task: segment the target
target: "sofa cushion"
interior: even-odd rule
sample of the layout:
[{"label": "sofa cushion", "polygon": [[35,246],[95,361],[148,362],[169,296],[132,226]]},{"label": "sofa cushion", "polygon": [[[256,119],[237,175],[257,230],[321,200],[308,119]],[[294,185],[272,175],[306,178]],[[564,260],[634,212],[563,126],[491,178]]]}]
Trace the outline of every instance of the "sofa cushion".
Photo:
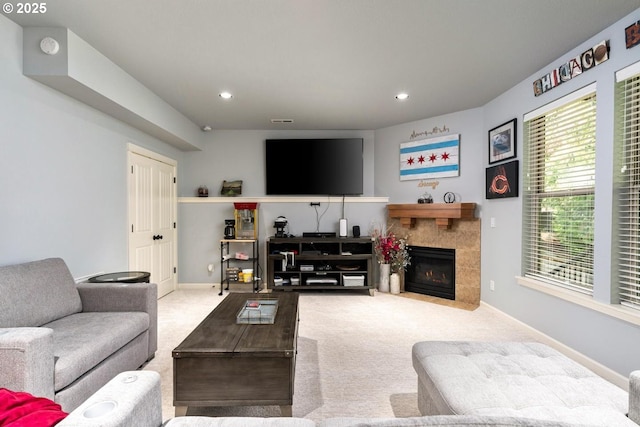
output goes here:
[{"label": "sofa cushion", "polygon": [[0,327],[36,327],[71,314],[80,312],[82,308],[80,297],[70,272],[63,260],[58,258],[51,258],[42,260],[9,266],[0,267],[0,320]]},{"label": "sofa cushion", "polygon": [[426,389],[439,411],[447,414],[494,415],[524,417],[601,425],[629,425],[625,415],[628,409],[628,394],[624,391],[553,349],[541,343],[497,342],[423,342],[413,345],[413,364],[422,387]]},{"label": "sofa cushion", "polygon": [[44,325],[53,330],[54,352],[55,363],[54,370],[54,388],[56,392],[67,386],[148,329],[149,325],[149,315],[142,312],[90,312],[88,313],[77,313]]},{"label": "sofa cushion", "polygon": [[442,415],[438,416],[409,417],[405,418],[331,418],[321,421],[317,427],[412,427],[435,426],[460,427],[514,427],[518,426],[527,427],[570,427],[576,425],[553,421],[539,420],[513,417],[487,416],[454,415]]},{"label": "sofa cushion", "polygon": [[218,418],[198,416],[186,416],[174,418],[166,422],[163,426],[168,427],[315,427],[316,423],[311,420],[300,418],[293,418],[275,417],[269,418],[247,417],[224,417]]}]

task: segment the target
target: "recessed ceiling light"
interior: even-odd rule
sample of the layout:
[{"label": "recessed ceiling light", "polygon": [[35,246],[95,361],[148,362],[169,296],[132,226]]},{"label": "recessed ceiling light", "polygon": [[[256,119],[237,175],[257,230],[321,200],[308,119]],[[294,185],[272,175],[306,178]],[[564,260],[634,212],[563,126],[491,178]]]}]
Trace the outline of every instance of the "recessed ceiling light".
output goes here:
[{"label": "recessed ceiling light", "polygon": [[396,95],[395,98],[399,100],[405,100],[410,96],[406,93],[400,93]]},{"label": "recessed ceiling light", "polygon": [[222,98],[226,100],[230,99],[232,98],[232,94],[228,92],[222,92],[218,95]]}]

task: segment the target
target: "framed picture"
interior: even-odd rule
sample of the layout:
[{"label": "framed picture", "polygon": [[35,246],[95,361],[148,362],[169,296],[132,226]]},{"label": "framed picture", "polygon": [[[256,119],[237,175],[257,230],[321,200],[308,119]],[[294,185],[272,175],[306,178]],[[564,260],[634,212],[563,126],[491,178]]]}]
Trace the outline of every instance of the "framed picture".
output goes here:
[{"label": "framed picture", "polygon": [[625,32],[626,48],[629,49],[639,44],[640,44],[640,21],[639,21],[625,28]]},{"label": "framed picture", "polygon": [[460,134],[451,134],[414,141],[400,144],[400,180],[418,180],[460,176],[459,154]]},{"label": "framed picture", "polygon": [[518,179],[518,160],[514,160],[503,164],[486,168],[486,199],[492,199],[518,197],[518,190],[519,186]]},{"label": "framed picture", "polygon": [[490,164],[516,157],[516,120],[515,118],[499,126],[492,129],[488,132],[489,164]]},{"label": "framed picture", "polygon": [[238,196],[242,194],[242,188],[243,180],[237,180],[231,181],[223,180],[220,194],[223,196],[230,196],[228,197]]}]

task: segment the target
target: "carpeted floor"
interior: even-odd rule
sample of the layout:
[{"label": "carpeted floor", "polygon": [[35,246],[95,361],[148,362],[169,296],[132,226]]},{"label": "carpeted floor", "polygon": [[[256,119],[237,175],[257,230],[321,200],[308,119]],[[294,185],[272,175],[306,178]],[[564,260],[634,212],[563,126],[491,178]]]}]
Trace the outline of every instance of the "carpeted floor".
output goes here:
[{"label": "carpeted floor", "polygon": [[[416,341],[431,340],[497,340],[534,341],[534,337],[528,330],[507,317],[489,308],[481,306],[474,310],[462,309],[434,303],[407,294],[393,295],[376,292],[375,298],[363,293],[300,293],[300,318],[293,415],[317,421],[330,417],[346,416],[389,417],[418,416],[416,386],[417,378],[411,363],[411,347]],[[172,389],[172,351],[223,298],[213,288],[206,290],[178,290],[159,300],[159,347],[155,357],[144,369],[159,371],[162,378],[163,418],[168,419],[174,416]],[[189,408],[188,415],[237,416],[280,416],[279,406],[267,407]]]}]

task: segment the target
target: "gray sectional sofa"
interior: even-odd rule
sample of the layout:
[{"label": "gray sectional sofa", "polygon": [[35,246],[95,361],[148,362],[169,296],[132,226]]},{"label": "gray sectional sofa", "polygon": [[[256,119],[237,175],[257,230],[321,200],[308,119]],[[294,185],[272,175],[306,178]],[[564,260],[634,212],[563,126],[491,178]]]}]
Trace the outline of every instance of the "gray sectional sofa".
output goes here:
[{"label": "gray sectional sofa", "polygon": [[56,426],[58,427],[243,427],[363,427],[367,426],[384,427],[436,426],[459,427],[481,427],[485,426],[502,427],[522,426],[537,427],[568,427],[577,425],[558,422],[505,416],[453,415],[404,418],[330,418],[317,423],[311,420],[302,418],[281,418],[222,417],[218,418],[195,416],[178,417],[162,422],[161,405],[160,378],[158,373],[151,371],[122,372]]},{"label": "gray sectional sofa", "polygon": [[631,372],[628,393],[613,385],[549,347],[539,343],[426,341],[415,344],[412,351],[413,364],[418,378],[418,406],[423,416],[408,418],[331,418],[317,422],[302,418],[195,417],[189,416],[162,421],[160,376],[156,372],[135,370],[154,355],[157,347],[157,290],[155,284],[75,284],[67,267],[61,259],[49,259],[0,268],[0,386],[56,400],[69,414],[57,427],[345,427],[368,426],[392,427],[427,426],[476,426],[587,427],[638,426],[640,422],[640,371]]},{"label": "gray sectional sofa", "polygon": [[102,284],[84,283],[76,284],[65,262],[57,257],[22,264],[0,267],[0,378],[0,387],[18,391],[26,391],[34,395],[49,398],[60,404],[65,411],[71,411],[120,372],[136,369],[152,358],[157,348],[157,286],[149,283],[132,284],[112,283]]}]

